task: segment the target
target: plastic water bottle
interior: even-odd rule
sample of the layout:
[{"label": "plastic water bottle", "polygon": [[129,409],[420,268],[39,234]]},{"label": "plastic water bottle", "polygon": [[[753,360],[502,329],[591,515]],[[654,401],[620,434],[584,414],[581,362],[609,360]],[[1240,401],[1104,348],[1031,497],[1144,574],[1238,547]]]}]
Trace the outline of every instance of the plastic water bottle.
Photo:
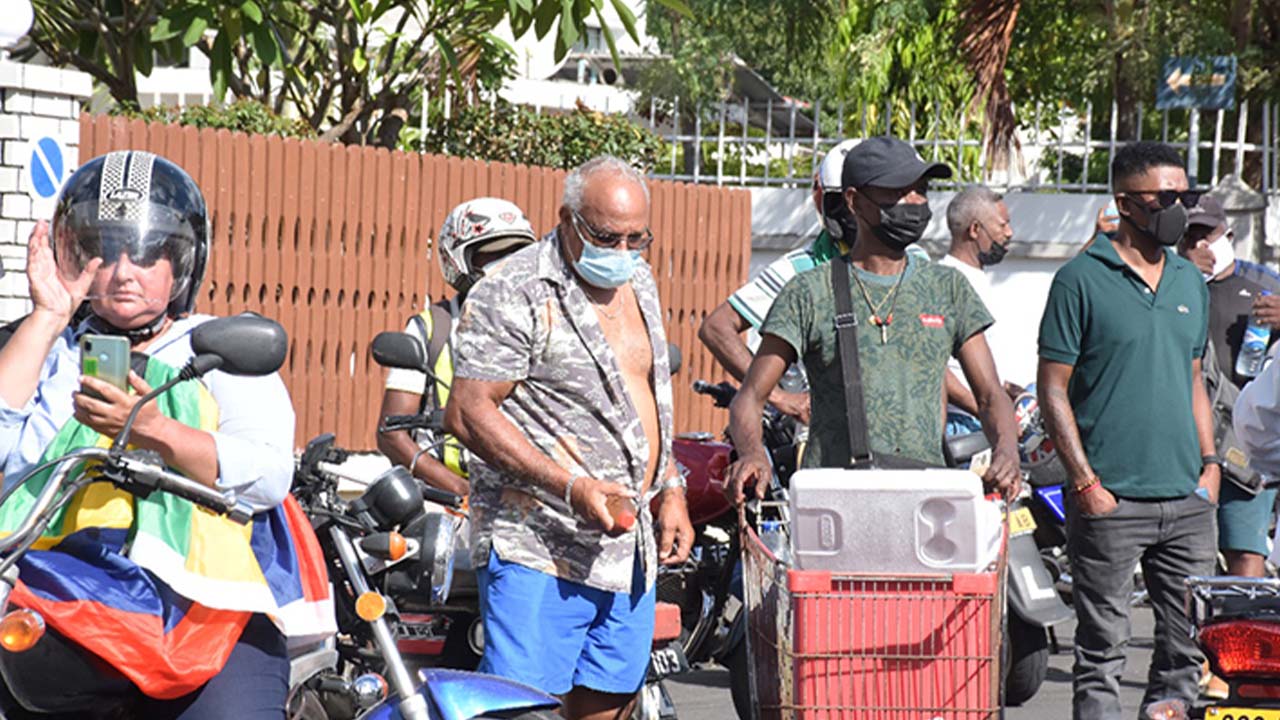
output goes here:
[{"label": "plastic water bottle", "polygon": [[781,521],[775,520],[765,520],[760,522],[760,531],[759,535],[762,542],[780,563],[789,564],[791,560],[789,538],[785,527]]},{"label": "plastic water bottle", "polygon": [[[1259,322],[1256,317],[1251,314],[1249,323],[1245,329],[1241,345],[1235,365],[1235,373],[1242,377],[1255,377],[1261,372],[1265,359],[1271,331],[1270,327]],[[1271,295],[1266,291],[1262,291],[1262,295]]]}]

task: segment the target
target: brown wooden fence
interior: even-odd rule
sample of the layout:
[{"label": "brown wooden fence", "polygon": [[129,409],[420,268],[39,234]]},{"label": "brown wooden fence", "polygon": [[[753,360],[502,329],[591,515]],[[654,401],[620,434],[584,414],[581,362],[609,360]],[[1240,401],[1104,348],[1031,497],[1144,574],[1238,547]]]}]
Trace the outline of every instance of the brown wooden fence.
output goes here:
[{"label": "brown wooden fence", "polygon": [[[373,336],[386,329],[402,329],[407,318],[448,289],[429,250],[448,210],[465,199],[486,194],[510,199],[525,210],[539,233],[554,226],[565,173],[557,170],[156,124],[110,117],[82,115],[80,156],[84,160],[119,148],[150,150],[183,166],[203,188],[211,211],[213,232],[210,264],[197,311],[221,315],[250,310],[278,319],[290,333],[291,354],[282,372],[298,413],[297,443],[325,431],[334,432],[346,447],[371,448],[384,375],[367,350]],[[676,384],[676,429],[720,431],[727,417],[688,389],[693,378],[718,379],[725,375],[695,336],[702,318],[745,280],[750,252],[750,197],[747,191],[667,182],[652,182],[652,228],[658,239],[650,254],[666,314],[669,338],[683,349],[685,367]]]}]

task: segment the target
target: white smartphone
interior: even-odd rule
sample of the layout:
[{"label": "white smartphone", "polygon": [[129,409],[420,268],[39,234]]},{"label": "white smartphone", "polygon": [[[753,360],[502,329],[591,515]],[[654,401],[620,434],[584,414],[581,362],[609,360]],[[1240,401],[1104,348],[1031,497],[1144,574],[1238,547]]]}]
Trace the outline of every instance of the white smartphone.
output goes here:
[{"label": "white smartphone", "polygon": [[[80,338],[79,345],[81,356],[81,371],[83,375],[98,378],[110,383],[127,392],[131,352],[128,340],[122,337],[87,334]],[[83,391],[90,395],[101,399],[97,393],[87,390]]]}]

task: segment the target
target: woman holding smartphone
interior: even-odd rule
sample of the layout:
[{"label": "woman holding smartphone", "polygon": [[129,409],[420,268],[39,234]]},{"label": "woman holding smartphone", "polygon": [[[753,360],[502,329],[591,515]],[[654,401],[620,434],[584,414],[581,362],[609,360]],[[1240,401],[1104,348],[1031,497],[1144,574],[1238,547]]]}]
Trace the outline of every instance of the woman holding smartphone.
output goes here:
[{"label": "woman holding smartphone", "polygon": [[[258,514],[250,529],[236,529],[172,496],[137,498],[104,482],[88,486],[54,526],[63,534],[46,538],[51,550],[31,553],[32,573],[21,563],[22,577],[72,574],[79,586],[17,589],[13,601],[41,612],[53,630],[98,657],[130,681],[122,700],[148,718],[282,718],[290,671],[284,634],[325,632],[324,600],[299,591],[296,544],[315,541],[300,530],[296,505],[282,507],[292,481],[294,413],[280,376],[240,377],[214,371],[198,383],[182,383],[140,412],[131,434],[132,445],[157,452],[170,467],[212,488],[231,489]],[[29,240],[27,271],[34,308],[0,352],[0,461],[6,489],[21,481],[12,503],[39,489],[40,475],[24,480],[30,469],[73,448],[116,436],[138,397],[169,377],[192,357],[190,332],[211,317],[192,314],[207,262],[209,223],[204,198],[193,180],[178,166],[149,152],[115,152],[87,161],[68,181],[59,198],[51,229],[42,221]],[[25,696],[10,677],[0,704],[14,718],[13,699],[30,709],[51,709]],[[128,368],[126,388],[82,371],[123,363]],[[121,360],[112,349],[114,338],[124,339],[132,357]],[[11,531],[13,515],[0,506],[0,532]],[[95,354],[82,366],[81,345],[88,337]],[[87,303],[87,318],[72,322],[82,303]]]}]

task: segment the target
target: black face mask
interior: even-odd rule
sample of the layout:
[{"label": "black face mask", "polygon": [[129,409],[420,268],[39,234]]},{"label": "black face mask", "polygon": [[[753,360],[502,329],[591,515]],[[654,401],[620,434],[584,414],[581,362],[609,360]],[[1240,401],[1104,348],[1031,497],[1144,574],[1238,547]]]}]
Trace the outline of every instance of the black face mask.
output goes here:
[{"label": "black face mask", "polygon": [[900,202],[886,208],[879,207],[880,223],[872,228],[876,236],[889,248],[900,252],[920,240],[932,217],[928,203],[910,204]]},{"label": "black face mask", "polygon": [[992,266],[1000,263],[1004,258],[1008,251],[1008,244],[1002,244],[996,241],[986,230],[984,226],[979,225],[985,235],[986,234],[991,241],[990,247],[985,251],[978,251],[977,258],[980,264],[984,267]]},{"label": "black face mask", "polygon": [[1122,220],[1129,222],[1132,227],[1149,238],[1164,246],[1174,246],[1181,240],[1186,230],[1188,218],[1186,208],[1178,201],[1165,208],[1161,209],[1153,209],[1149,206],[1143,206],[1148,215],[1146,227],[1139,226],[1130,216],[1122,215]]}]

